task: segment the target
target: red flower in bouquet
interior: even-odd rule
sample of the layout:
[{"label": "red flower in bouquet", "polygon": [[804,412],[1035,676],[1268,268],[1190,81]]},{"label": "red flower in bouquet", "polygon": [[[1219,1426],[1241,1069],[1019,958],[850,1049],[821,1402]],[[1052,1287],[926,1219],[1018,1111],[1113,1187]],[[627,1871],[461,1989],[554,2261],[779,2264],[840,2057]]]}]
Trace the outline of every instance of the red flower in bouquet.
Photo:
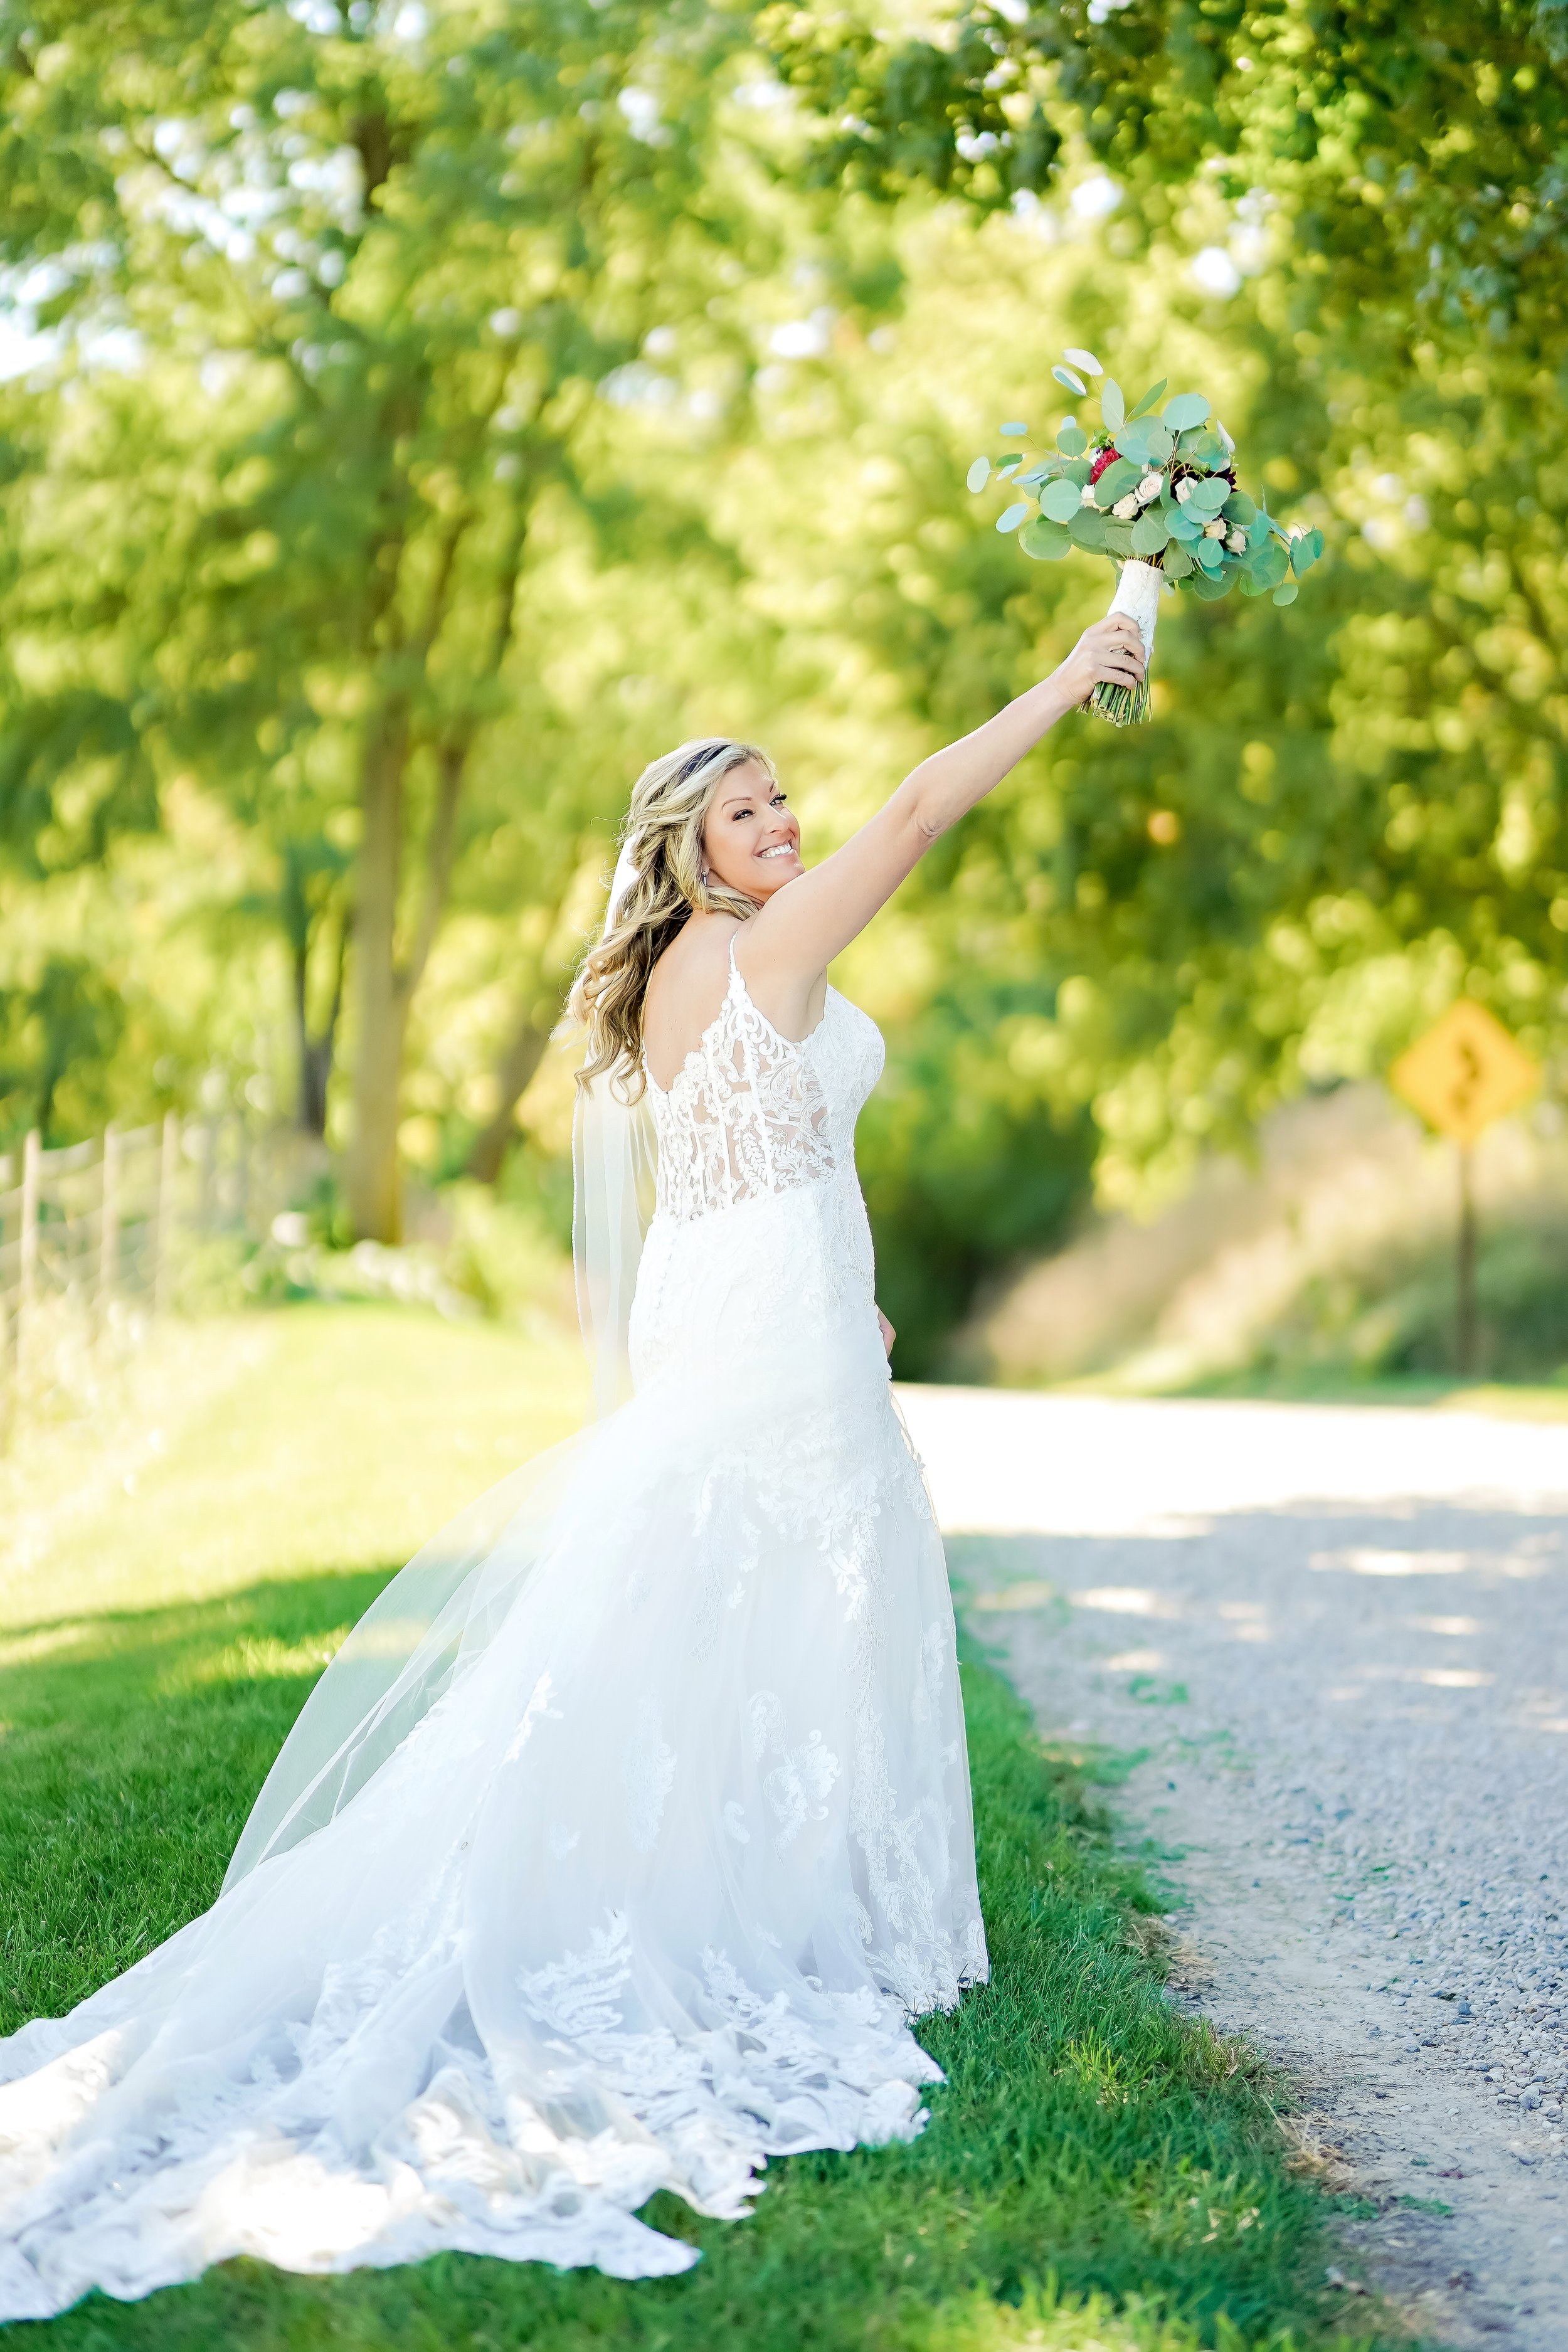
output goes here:
[{"label": "red flower in bouquet", "polygon": [[1089,473],[1089,480],[1091,484],[1097,483],[1104,471],[1118,459],[1119,453],[1113,446],[1108,446],[1098,452],[1092,461]]}]

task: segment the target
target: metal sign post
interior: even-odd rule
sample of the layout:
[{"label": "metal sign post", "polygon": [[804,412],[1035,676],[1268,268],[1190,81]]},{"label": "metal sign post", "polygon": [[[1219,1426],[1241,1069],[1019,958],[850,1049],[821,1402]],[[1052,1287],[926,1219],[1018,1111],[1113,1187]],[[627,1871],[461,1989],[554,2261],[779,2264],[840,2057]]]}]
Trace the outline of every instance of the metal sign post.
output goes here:
[{"label": "metal sign post", "polygon": [[1489,1125],[1524,1100],[1539,1083],[1539,1065],[1487,1010],[1471,1001],[1460,999],[1394,1063],[1389,1076],[1392,1087],[1436,1129],[1454,1141],[1458,1152],[1458,1196],[1456,1272],[1456,1364],[1460,1376],[1470,1377],[1477,1370],[1476,1231],[1472,1160],[1473,1144]]}]

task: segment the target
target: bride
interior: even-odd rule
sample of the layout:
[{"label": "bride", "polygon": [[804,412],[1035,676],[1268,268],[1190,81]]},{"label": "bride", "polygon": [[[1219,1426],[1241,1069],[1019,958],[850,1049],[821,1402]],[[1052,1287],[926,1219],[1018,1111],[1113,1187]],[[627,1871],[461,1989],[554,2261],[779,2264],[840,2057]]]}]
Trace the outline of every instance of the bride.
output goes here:
[{"label": "bride", "polygon": [[312,2273],[407,2262],[445,2247],[642,2277],[683,2270],[697,2255],[636,2218],[661,2186],[709,2215],[740,2217],[767,2156],[911,2137],[938,2071],[909,2027],[987,1976],[952,1622],[940,1535],[891,1396],[852,1129],[883,1063],[879,1033],[825,975],[931,845],[1101,679],[1135,684],[1143,663],[1135,625],[1115,615],[1091,628],[1058,670],[973,734],[921,763],[847,845],[810,871],[771,762],[751,745],[704,740],[655,761],[634,789],[607,924],[573,992],[587,1035],[576,1165],[580,1283],[602,1413],[595,1426],[486,1496],[386,1587],[315,1688],[259,1795],[215,1906],[61,2021],[31,2023],[0,2049],[0,2321],[53,2315],[94,2287],[133,2299],[240,2252]]}]

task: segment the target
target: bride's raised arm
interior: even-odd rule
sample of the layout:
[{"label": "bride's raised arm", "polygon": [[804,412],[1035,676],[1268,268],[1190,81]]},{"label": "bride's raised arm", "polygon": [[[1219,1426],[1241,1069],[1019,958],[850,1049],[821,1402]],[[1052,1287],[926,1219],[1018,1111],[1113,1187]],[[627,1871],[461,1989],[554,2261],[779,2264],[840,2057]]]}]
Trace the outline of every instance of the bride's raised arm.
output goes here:
[{"label": "bride's raised arm", "polygon": [[858,935],[905,879],[931,844],[977,804],[1042,738],[1058,718],[1083,702],[1099,681],[1135,685],[1143,674],[1143,653],[1137,625],[1125,614],[1110,614],[1087,630],[1059,667],[978,729],[921,762],[902,782],[881,809],[832,855],[778,890],[746,927],[738,950],[748,978],[808,984]]}]

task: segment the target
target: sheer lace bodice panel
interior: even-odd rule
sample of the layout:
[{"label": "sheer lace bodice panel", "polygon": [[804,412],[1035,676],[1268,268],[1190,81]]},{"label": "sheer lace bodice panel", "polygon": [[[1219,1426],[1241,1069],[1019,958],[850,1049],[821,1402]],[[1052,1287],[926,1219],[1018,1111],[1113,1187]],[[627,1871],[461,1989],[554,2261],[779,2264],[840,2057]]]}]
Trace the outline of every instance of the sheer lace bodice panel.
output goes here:
[{"label": "sheer lace bodice panel", "polygon": [[855,1119],[884,1067],[883,1040],[869,1018],[830,987],[822,1020],[805,1040],[786,1040],[752,1002],[731,942],[729,986],[723,1003],[666,1092],[645,1069],[658,1141],[658,1206],[661,1215],[684,1223],[761,1196],[786,1192],[852,1168]]}]

